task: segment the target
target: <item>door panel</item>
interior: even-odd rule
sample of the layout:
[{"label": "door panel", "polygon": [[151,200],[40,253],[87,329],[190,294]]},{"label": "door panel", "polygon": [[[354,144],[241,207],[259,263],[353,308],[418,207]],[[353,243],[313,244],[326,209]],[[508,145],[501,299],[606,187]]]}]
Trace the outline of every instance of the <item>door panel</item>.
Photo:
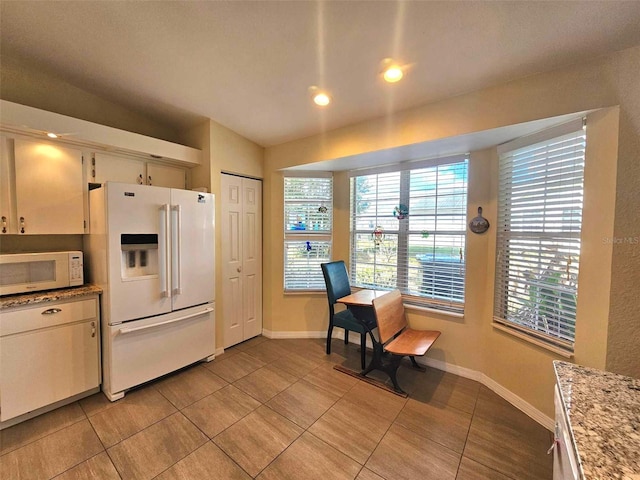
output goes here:
[{"label": "door panel", "polygon": [[94,181],[101,184],[110,181],[132,184],[144,184],[145,162],[137,159],[127,158],[97,152],[94,154],[95,164],[95,172]]},{"label": "door panel", "polygon": [[[16,209],[18,219],[24,218],[24,234],[84,234],[84,209],[82,155],[80,151],[45,143],[39,143],[15,140]],[[21,226],[18,220],[18,231],[20,231]]]},{"label": "door panel", "polygon": [[244,338],[248,339],[260,334],[262,330],[262,184],[259,180],[247,179],[242,179],[243,193],[243,258],[242,267],[245,304],[244,313]]},{"label": "door panel", "polygon": [[242,215],[241,196],[242,178],[228,175],[222,175],[221,183],[222,199],[222,240],[223,296],[224,348],[237,344],[244,340],[242,321],[242,313],[243,303],[241,270],[242,270],[241,252],[242,224],[240,220]]},{"label": "door panel", "polygon": [[[118,299],[111,302],[111,324],[124,321],[166,313],[171,310],[171,298],[167,292],[169,286],[170,268],[168,261],[168,254],[170,246],[168,239],[169,207],[171,199],[170,189],[110,182],[107,186],[107,223],[109,243],[109,284],[111,299]],[[128,248],[136,249],[137,247],[125,244],[128,238],[135,238],[142,235],[148,235],[157,238],[157,245],[139,246],[132,260]],[[146,250],[146,267],[140,268],[142,250]]]},{"label": "door panel", "polygon": [[171,270],[173,309],[180,309],[213,301],[215,296],[214,219],[214,195],[200,192],[171,189],[172,256],[172,266]]},{"label": "door panel", "polygon": [[185,170],[177,167],[152,163],[147,163],[147,173],[146,184],[156,186],[179,189],[186,189]]}]

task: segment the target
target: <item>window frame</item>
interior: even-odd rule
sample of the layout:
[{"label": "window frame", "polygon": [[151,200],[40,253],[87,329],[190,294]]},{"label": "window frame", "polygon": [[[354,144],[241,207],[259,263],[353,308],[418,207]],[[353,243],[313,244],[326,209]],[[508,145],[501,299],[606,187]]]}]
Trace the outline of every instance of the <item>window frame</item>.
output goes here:
[{"label": "window frame", "polygon": [[[324,279],[320,267],[320,263],[330,262],[333,248],[333,207],[334,185],[332,172],[306,171],[286,171],[283,176],[283,291],[287,294],[318,292],[325,291]],[[298,199],[287,200],[287,178],[308,179],[312,180],[325,179],[329,181],[331,194],[326,203],[329,229],[317,231],[305,228],[300,230],[288,229],[287,206],[293,204],[304,204],[304,202]],[[319,243],[322,248],[327,248],[327,253],[317,265],[309,265],[305,277],[310,285],[294,288],[296,280],[288,278],[287,273],[291,271],[288,267],[288,246],[306,242]],[[307,204],[324,203],[312,200]]]},{"label": "window frame", "polygon": [[[463,318],[466,289],[466,263],[469,175],[469,153],[436,158],[402,162],[392,165],[350,171],[350,208],[349,212],[350,230],[350,257],[351,261],[350,278],[352,286],[358,288],[399,288],[403,295],[403,301],[409,307]],[[445,299],[436,298],[435,292],[433,296],[410,294],[411,270],[416,268],[410,266],[410,241],[416,238],[416,230],[410,230],[410,223],[401,220],[397,232],[398,237],[395,267],[396,275],[396,285],[391,287],[378,284],[366,284],[358,280],[357,275],[356,240],[359,235],[373,235],[375,228],[357,228],[358,218],[368,217],[368,215],[359,216],[354,213],[356,201],[356,178],[387,173],[400,173],[400,181],[399,203],[410,206],[411,182],[410,178],[411,172],[431,168],[442,167],[464,163],[464,192],[455,194],[464,196],[464,205],[460,208],[463,221],[461,227],[455,231],[440,229],[434,230],[434,242],[438,235],[443,237],[449,235],[453,237],[460,236],[464,245],[461,249],[462,277],[461,286],[462,296],[461,300]],[[437,200],[447,195],[432,195],[436,200],[434,219],[439,215],[437,208]],[[453,287],[453,275],[445,280]],[[380,202],[380,195],[376,192],[376,202]],[[431,291],[436,292],[435,283]],[[411,211],[409,211],[409,222],[411,219]]]},{"label": "window frame", "polygon": [[[573,311],[573,338],[567,339],[563,329],[571,326],[563,313],[560,320],[556,320],[558,334],[549,334],[508,317],[511,304],[516,304],[522,299],[522,288],[518,291],[515,285],[542,288],[555,291],[554,295],[560,299],[569,294],[574,294],[574,311],[577,306],[578,280],[583,222],[582,213],[584,206],[584,177],[586,165],[586,120],[582,118],[509,142],[498,147],[499,163],[498,219],[496,227],[496,248],[493,317],[493,327],[569,358],[573,356],[577,315]],[[571,205],[580,198],[579,223],[573,217],[576,213],[571,213],[570,220],[565,220],[564,213],[560,221],[549,219],[542,214],[531,221],[531,226],[527,228],[512,219],[517,218],[511,211],[516,203],[511,200],[513,194],[507,181],[503,179],[507,169],[512,169],[511,158],[527,149],[541,149],[545,143],[551,145],[573,135],[575,144],[582,144],[582,161],[574,162],[574,166],[581,167],[581,171],[571,170],[571,174],[580,176],[581,186],[570,185],[575,189],[581,189],[578,197],[573,192],[567,203]],[[533,268],[528,265],[520,276],[526,280],[520,280],[510,267],[508,257],[512,257],[514,262],[520,260],[523,254],[507,254],[511,249],[512,242],[522,241],[539,242],[540,247],[532,251],[540,257],[536,266],[541,267],[552,263],[543,258],[550,254],[542,247],[549,239],[553,240],[558,251],[568,256],[569,260],[565,262],[566,276],[574,283],[574,287],[563,285],[554,289],[542,281],[529,280],[525,274]],[[550,181],[544,180],[544,203],[557,201],[549,185]],[[546,152],[545,163],[536,161],[536,165],[548,167],[554,161],[549,159],[552,155]],[[544,310],[544,303],[536,300],[534,310]],[[529,199],[532,194],[522,194],[517,200],[521,202]],[[542,273],[559,273],[547,267]],[[556,227],[547,227],[546,222],[554,223]],[[577,252],[569,250],[577,243]],[[567,178],[571,175],[562,174],[561,179]],[[556,252],[553,262],[560,257]],[[555,207],[556,213],[563,205]],[[528,160],[528,165],[532,165],[534,161]],[[577,209],[572,205],[572,212]]]}]

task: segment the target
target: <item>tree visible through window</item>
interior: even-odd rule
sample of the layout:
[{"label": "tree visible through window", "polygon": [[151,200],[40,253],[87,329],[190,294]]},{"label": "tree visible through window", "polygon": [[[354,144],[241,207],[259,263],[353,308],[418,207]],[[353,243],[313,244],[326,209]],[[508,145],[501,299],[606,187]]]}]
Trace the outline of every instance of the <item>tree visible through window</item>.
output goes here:
[{"label": "tree visible through window", "polygon": [[391,168],[366,172],[353,172],[351,182],[351,275],[353,285],[370,288],[399,289],[405,295],[405,302],[458,312],[463,311],[465,268],[465,253],[468,161],[464,156],[416,163],[398,165],[395,170]]}]

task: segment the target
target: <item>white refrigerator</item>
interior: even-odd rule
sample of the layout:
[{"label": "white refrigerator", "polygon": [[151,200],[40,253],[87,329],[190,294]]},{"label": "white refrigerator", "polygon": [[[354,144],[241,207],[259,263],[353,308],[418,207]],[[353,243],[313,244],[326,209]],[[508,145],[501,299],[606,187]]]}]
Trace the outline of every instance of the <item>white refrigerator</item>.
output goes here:
[{"label": "white refrigerator", "polygon": [[90,191],[90,233],[86,238],[85,252],[89,280],[102,288],[102,326],[103,392],[112,401],[122,398],[128,389],[201,360],[212,361],[215,351],[214,196],[207,193],[151,186],[107,182],[101,187]]}]

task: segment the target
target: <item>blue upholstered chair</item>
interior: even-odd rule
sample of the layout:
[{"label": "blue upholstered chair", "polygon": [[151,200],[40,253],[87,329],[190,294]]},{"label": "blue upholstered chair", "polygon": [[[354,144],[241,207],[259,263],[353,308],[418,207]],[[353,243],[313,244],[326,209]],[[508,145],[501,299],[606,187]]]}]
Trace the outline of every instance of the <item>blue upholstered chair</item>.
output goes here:
[{"label": "blue upholstered chair", "polygon": [[[365,369],[366,335],[367,331],[374,329],[376,325],[375,321],[375,317],[372,309],[363,309],[355,311],[359,318],[355,318],[353,310],[348,309],[342,310],[336,313],[335,306],[337,299],[351,294],[349,279],[344,261],[335,261],[333,262],[321,264],[323,274],[326,286],[329,306],[329,323],[327,337],[326,353],[331,354],[331,344],[332,332],[334,327],[340,327],[345,329],[345,344],[348,344],[348,332],[353,331],[361,334],[361,359],[362,369]],[[365,323],[367,327],[362,324]]]}]

